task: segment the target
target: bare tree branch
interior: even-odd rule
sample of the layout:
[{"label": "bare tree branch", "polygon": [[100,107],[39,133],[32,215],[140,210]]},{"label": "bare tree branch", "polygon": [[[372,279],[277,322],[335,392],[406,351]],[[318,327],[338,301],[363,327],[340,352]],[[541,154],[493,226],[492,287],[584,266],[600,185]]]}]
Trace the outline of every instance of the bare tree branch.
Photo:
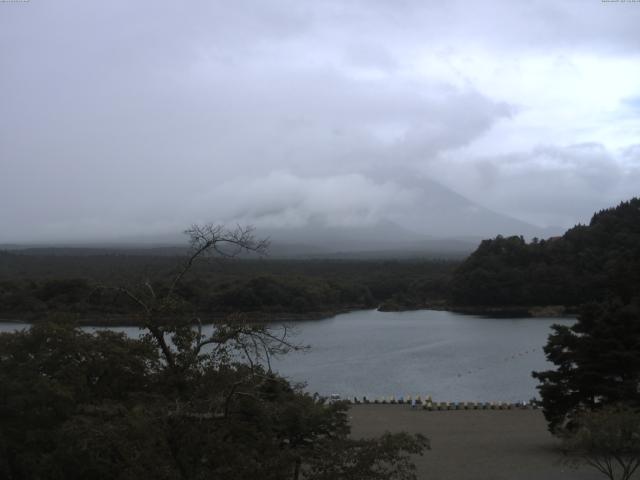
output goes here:
[{"label": "bare tree branch", "polygon": [[[257,253],[261,255],[265,255],[269,245],[268,239],[256,240],[253,234],[255,228],[238,226],[233,230],[227,230],[220,225],[207,224],[203,225],[194,224],[184,232],[190,237],[190,254],[170,286],[168,296],[171,296],[182,279],[192,267],[196,259],[206,254],[211,250],[224,257],[232,258],[244,251]],[[232,251],[224,250],[224,246],[231,247]]]}]

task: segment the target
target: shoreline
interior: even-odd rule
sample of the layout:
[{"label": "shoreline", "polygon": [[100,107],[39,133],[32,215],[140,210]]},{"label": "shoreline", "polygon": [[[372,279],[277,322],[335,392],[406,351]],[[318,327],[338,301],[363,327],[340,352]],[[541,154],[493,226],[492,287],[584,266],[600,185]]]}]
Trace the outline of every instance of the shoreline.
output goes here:
[{"label": "shoreline", "polygon": [[[323,320],[341,314],[364,310],[375,310],[364,308],[337,308],[335,309],[302,313],[288,312],[218,312],[199,316],[203,324],[223,321],[227,316],[240,314],[245,316],[252,323],[274,323]],[[138,314],[90,314],[81,316],[76,313],[67,313],[59,312],[52,316],[58,316],[65,317],[83,327],[138,327],[143,325],[142,320],[137,320]],[[23,317],[0,317],[0,323],[8,323],[29,325],[46,321],[48,317],[25,316]],[[189,315],[192,319],[196,315]]]},{"label": "shoreline", "polygon": [[568,307],[561,305],[535,306],[463,306],[437,303],[439,304],[425,304],[418,306],[397,306],[392,308],[384,304],[379,307],[377,311],[388,312],[397,312],[423,310],[446,311],[466,315],[473,315],[498,318],[533,318],[546,317],[575,318],[578,314],[578,307],[572,306]]},{"label": "shoreline", "polygon": [[[427,304],[414,307],[387,308],[383,305],[373,308],[366,308],[362,306],[348,306],[324,310],[307,312],[266,312],[262,311],[242,312],[215,312],[199,316],[203,324],[223,321],[227,316],[240,314],[245,316],[250,322],[259,323],[276,323],[324,320],[343,314],[359,311],[400,312],[425,310],[438,311],[444,311],[464,315],[472,315],[497,318],[538,318],[545,317],[574,318],[578,315],[576,307],[552,306],[488,307],[468,306],[460,306],[437,304]],[[142,321],[135,318],[140,316],[136,314],[105,314],[93,313],[82,316],[77,313],[58,312],[50,316],[60,316],[68,318],[83,327],[138,327],[142,325]],[[47,316],[41,317],[34,315],[0,317],[1,323],[31,324],[47,321]]]}]

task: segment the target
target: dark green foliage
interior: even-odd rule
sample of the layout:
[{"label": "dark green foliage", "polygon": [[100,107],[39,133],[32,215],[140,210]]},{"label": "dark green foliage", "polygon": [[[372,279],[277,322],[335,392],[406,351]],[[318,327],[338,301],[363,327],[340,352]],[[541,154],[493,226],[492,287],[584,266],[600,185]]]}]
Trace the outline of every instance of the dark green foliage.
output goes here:
[{"label": "dark green foliage", "polygon": [[[425,260],[399,261],[269,260],[222,260],[204,261],[200,259],[174,292],[185,310],[204,316],[235,311],[259,312],[263,314],[331,312],[355,308],[373,308],[391,299],[402,299],[401,307],[419,307],[443,301],[446,297],[449,275],[456,263],[447,261]],[[56,313],[66,313],[107,323],[105,315],[127,317],[119,321],[132,322],[130,314],[137,311],[137,304],[121,292],[97,287],[101,285],[126,285],[141,277],[149,277],[156,292],[168,288],[175,269],[176,257],[155,257],[138,255],[62,256],[17,255],[0,252],[0,315],[9,318],[20,318],[36,321]],[[93,278],[88,280],[80,275]]]},{"label": "dark green foliage", "polygon": [[351,305],[370,307],[374,305],[373,298],[366,286],[352,285],[345,285],[335,281],[325,281],[313,278],[295,277],[277,277],[264,275],[251,278],[246,281],[237,281],[222,287],[214,294],[209,296],[207,306],[209,311],[223,311],[231,309],[244,311],[257,310],[265,311],[276,310],[284,310],[298,312],[312,311],[334,306]]},{"label": "dark green foliage", "polygon": [[585,460],[587,464],[596,469],[610,480],[630,480],[640,465],[640,411],[619,405],[613,405],[594,411],[583,412],[576,420],[577,425],[575,429],[564,436],[564,445],[567,450]]},{"label": "dark green foliage", "polygon": [[522,237],[497,238],[483,241],[476,251],[455,271],[451,284],[451,297],[454,305],[505,306],[514,305],[559,305],[576,306],[589,301],[599,301],[611,296],[617,296],[627,303],[640,289],[640,199],[635,198],[616,207],[595,214],[588,226],[577,226],[569,230],[561,237],[527,243]]},{"label": "dark green foliage", "polygon": [[113,332],[101,332],[94,335],[83,333],[67,325],[46,324],[35,326],[28,331],[0,335],[0,443],[2,447],[0,467],[6,478],[47,478],[46,472],[53,468],[57,455],[56,451],[64,445],[59,437],[75,423],[92,421],[92,417],[104,415],[110,409],[121,410],[132,403],[142,402],[151,389],[149,373],[157,369],[159,364],[155,349],[145,342],[133,341]]},{"label": "dark green foliage", "polygon": [[63,304],[70,304],[82,302],[88,298],[91,292],[91,288],[88,282],[82,279],[51,279],[43,282],[36,291],[36,297],[43,302],[48,302],[57,301]]},{"label": "dark green foliage", "polygon": [[424,449],[429,447],[429,442],[424,436],[418,435],[414,437],[408,434],[402,434],[392,435],[388,433],[378,439],[354,441],[341,441],[337,445],[325,443],[318,446],[322,454],[315,457],[306,470],[305,477],[315,480],[352,479],[360,478],[370,480],[398,480],[412,478],[415,474],[415,466],[411,460],[410,454],[421,454]]},{"label": "dark green foliage", "polygon": [[532,374],[542,383],[539,387],[545,416],[552,431],[556,432],[565,427],[571,428],[573,420],[583,412],[614,404],[624,404],[640,408],[640,304],[638,300],[630,303],[589,304],[584,306],[577,322],[571,327],[555,325],[544,350],[548,359],[557,369]]},{"label": "dark green foliage", "polygon": [[[235,349],[248,334],[259,340],[266,329],[221,325],[216,332],[216,350],[198,354],[199,335],[175,328],[174,362],[169,364],[150,338],[134,341],[114,332],[84,333],[70,325],[45,323],[19,333],[0,334],[0,477],[13,480],[64,479],[189,479],[212,478],[239,479],[274,479],[295,478],[295,471],[304,472],[304,479],[415,478],[408,454],[420,454],[426,445],[424,438],[393,434],[375,440],[350,440],[345,403],[327,405],[291,386],[288,382],[257,365],[234,362],[223,352]],[[371,476],[371,472],[386,472],[387,476]]]}]

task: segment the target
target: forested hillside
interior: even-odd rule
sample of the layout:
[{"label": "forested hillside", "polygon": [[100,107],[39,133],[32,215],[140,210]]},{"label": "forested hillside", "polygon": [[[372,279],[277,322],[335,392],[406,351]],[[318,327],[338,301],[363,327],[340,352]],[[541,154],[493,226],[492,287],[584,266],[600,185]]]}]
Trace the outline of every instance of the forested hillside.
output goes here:
[{"label": "forested hillside", "polygon": [[[385,260],[353,261],[335,260],[211,259],[197,263],[175,292],[184,310],[204,317],[231,312],[254,312],[267,317],[274,314],[293,314],[302,319],[307,313],[315,316],[356,308],[374,308],[383,303],[387,309],[419,307],[430,303],[444,302],[448,280],[457,263],[452,261],[418,259],[401,261]],[[0,252],[0,318],[39,320],[58,313],[70,313],[92,322],[109,323],[114,320],[131,323],[130,313],[138,311],[134,301],[112,287],[141,285],[148,280],[157,293],[168,287],[171,277],[185,259],[176,256],[112,255],[56,254],[52,251],[45,254],[32,255]]]},{"label": "forested hillside", "polygon": [[634,198],[613,208],[603,210],[595,214],[588,225],[577,225],[566,232],[563,236],[542,240],[535,239],[528,243],[521,237],[501,237],[483,241],[475,252],[455,270],[451,284],[451,300],[454,305],[502,306],[525,305],[561,305],[574,306],[591,301],[600,301],[609,297],[616,297],[626,302],[640,291],[640,198]]}]

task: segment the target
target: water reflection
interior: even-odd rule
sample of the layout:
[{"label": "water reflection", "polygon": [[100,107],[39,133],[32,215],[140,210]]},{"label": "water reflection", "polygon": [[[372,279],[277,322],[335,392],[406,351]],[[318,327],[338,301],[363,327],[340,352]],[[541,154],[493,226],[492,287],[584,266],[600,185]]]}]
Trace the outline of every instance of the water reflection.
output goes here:
[{"label": "water reflection", "polygon": [[[273,368],[295,382],[307,382],[307,390],[327,395],[337,392],[343,396],[365,396],[372,398],[381,396],[430,395],[437,401],[526,401],[537,394],[531,371],[548,368],[542,349],[553,323],[571,324],[574,320],[553,318],[519,319],[500,319],[461,315],[448,312],[423,310],[410,312],[357,311],[318,321],[306,321],[289,324],[293,341],[312,346],[309,351],[292,353],[272,360]],[[119,327],[114,329],[135,337],[141,333],[137,327]],[[0,323],[0,331],[11,331],[22,326],[15,324]]]}]

